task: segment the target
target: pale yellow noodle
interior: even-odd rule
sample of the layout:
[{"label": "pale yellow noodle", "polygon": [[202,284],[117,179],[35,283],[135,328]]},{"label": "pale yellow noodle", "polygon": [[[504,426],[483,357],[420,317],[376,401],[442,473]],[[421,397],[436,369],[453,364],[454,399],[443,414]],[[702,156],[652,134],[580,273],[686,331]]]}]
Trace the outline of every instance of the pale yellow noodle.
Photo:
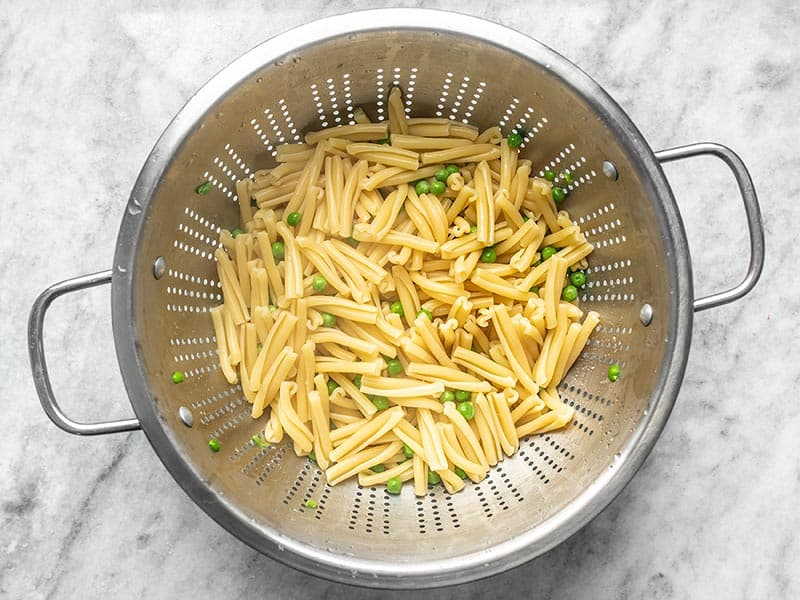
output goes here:
[{"label": "pale yellow noodle", "polygon": [[395,134],[404,134],[408,133],[408,127],[407,120],[402,100],[402,95],[398,87],[393,87],[390,91],[387,104],[389,119],[389,130],[392,135],[391,142],[394,147],[393,138]]},{"label": "pale yellow noodle", "polygon": [[[531,175],[531,162],[510,146],[497,125],[480,132],[475,127],[445,118],[408,118],[400,89],[391,88],[386,103],[386,121],[372,124],[361,108],[353,113],[354,124],[307,133],[304,142],[277,146],[278,166],[236,181],[241,235],[222,229],[214,254],[224,304],[210,309],[222,375],[232,384],[240,384],[254,419],[265,414],[264,439],[276,444],[288,436],[297,455],[314,453],[331,486],[356,476],[360,485],[380,485],[392,478],[412,482],[415,495],[427,495],[429,470],[438,474],[447,492],[459,492],[465,483],[454,471],[461,468],[475,483],[483,479],[492,465],[517,451],[520,437],[562,428],[571,424],[575,410],[562,402],[556,389],[580,355],[600,317],[560,298],[569,268],[583,269],[593,248],[566,210],[559,210],[552,198],[552,183]],[[417,180],[433,181],[436,172],[455,162],[459,170],[447,176],[444,194],[416,193]],[[444,390],[471,392],[475,415],[468,421],[452,402],[439,401]],[[387,359],[398,360],[403,372],[397,377],[386,377]],[[283,242],[283,260],[273,258],[272,243]],[[556,255],[541,261],[541,247],[556,247]],[[328,282],[321,293],[312,287],[317,274]],[[492,262],[480,260],[488,245],[496,252]],[[286,221],[292,212],[300,212],[300,222],[290,227]],[[324,312],[337,318],[334,327],[323,326]],[[370,471],[378,463],[386,467],[381,473]],[[390,407],[379,411],[381,396]]]},{"label": "pale yellow noodle", "polygon": [[273,325],[270,329],[268,334],[256,359],[251,374],[252,381],[251,383],[253,391],[258,390],[263,378],[263,373],[273,365],[279,354],[286,346],[287,342],[293,334],[298,323],[298,318],[288,311],[280,310]]},{"label": "pale yellow noodle", "polygon": [[346,439],[343,443],[335,448],[330,454],[330,460],[338,462],[348,455],[358,452],[387,432],[392,430],[394,427],[404,415],[402,407],[394,407],[384,411],[370,420]]},{"label": "pale yellow noodle", "polygon": [[237,202],[239,206],[239,211],[241,223],[245,224],[252,221],[252,210],[250,198],[250,190],[251,180],[247,178],[236,180],[235,186],[237,194]]},{"label": "pale yellow noodle", "polygon": [[317,459],[317,462],[321,469],[327,469],[330,463],[329,455],[333,448],[330,439],[330,431],[329,418],[323,405],[320,393],[315,390],[308,392],[308,400],[314,437],[314,448]]},{"label": "pale yellow noodle", "polygon": [[327,469],[325,473],[329,484],[333,486],[355,475],[359,472],[384,462],[402,448],[402,442],[394,442],[386,445],[370,447],[349,456]]},{"label": "pale yellow noodle", "polygon": [[419,155],[419,159],[422,165],[434,163],[454,163],[477,162],[495,159],[500,156],[500,150],[496,145],[490,144],[474,144],[467,146],[462,146],[436,151],[428,152],[424,152]]},{"label": "pale yellow noodle", "polygon": [[310,186],[316,183],[323,165],[327,146],[324,142],[317,145],[311,160],[306,165],[295,189],[287,203],[285,210],[287,214],[298,210],[306,196]]},{"label": "pale yellow noodle", "polygon": [[301,346],[298,354],[297,371],[297,389],[296,393],[297,401],[297,412],[302,422],[307,422],[310,418],[308,393],[314,388],[315,364],[315,345],[311,340],[307,340]]},{"label": "pale yellow noodle", "polygon": [[264,263],[271,291],[271,297],[276,305],[281,305],[285,296],[285,288],[281,277],[272,253],[270,237],[266,232],[259,232],[256,236],[262,259]]},{"label": "pale yellow noodle", "polygon": [[379,123],[358,123],[354,125],[347,125],[324,129],[306,134],[305,139],[306,143],[310,145],[318,144],[321,141],[332,137],[341,138],[346,138],[352,141],[373,140],[377,140],[386,138],[388,131],[388,123],[383,122]]},{"label": "pale yellow noodle", "polygon": [[238,375],[231,365],[227,347],[227,342],[223,322],[223,306],[220,305],[211,309],[211,313],[218,351],[220,367],[225,377],[229,383],[234,384],[238,383]]},{"label": "pale yellow noodle", "polygon": [[406,461],[382,472],[376,473],[369,470],[361,471],[358,475],[358,481],[360,486],[367,487],[386,483],[388,480],[393,478],[402,481],[407,481],[414,478],[413,465],[412,461]]},{"label": "pale yellow noodle", "polygon": [[496,364],[489,360],[485,355],[458,347],[453,351],[452,356],[453,361],[459,365],[471,370],[501,387],[513,387],[517,381],[512,371],[509,369]]},{"label": "pale yellow noodle", "polygon": [[368,375],[363,375],[361,389],[363,393],[384,396],[390,399],[398,398],[414,398],[428,396],[439,396],[444,390],[444,385],[440,382],[427,382],[403,378],[397,378]]},{"label": "pale yellow noodle", "polygon": [[233,263],[224,250],[218,248],[214,253],[217,263],[218,276],[222,287],[224,297],[230,302],[229,307],[233,312],[234,323],[238,325],[249,320],[249,314]]},{"label": "pale yellow noodle", "polygon": [[471,145],[471,141],[461,138],[439,137],[426,137],[414,135],[397,134],[393,133],[391,139],[391,145],[394,147],[416,151],[427,151],[447,149],[458,147]]},{"label": "pale yellow noodle", "polygon": [[562,257],[555,255],[546,261],[549,263],[544,288],[545,312],[546,325],[548,329],[553,329],[557,323],[557,310],[564,284],[568,264]]},{"label": "pale yellow noodle", "polygon": [[280,384],[287,377],[289,372],[294,365],[297,355],[289,347],[284,347],[266,372],[262,381],[264,382],[260,387],[254,400],[251,412],[252,418],[257,418],[261,416],[264,410],[274,399]]},{"label": "pale yellow noodle", "polygon": [[229,305],[223,305],[223,320],[227,344],[230,363],[233,366],[237,366],[241,359],[241,351],[238,328],[234,321]]},{"label": "pale yellow noodle", "polygon": [[[347,145],[347,151],[350,155],[363,160],[367,160],[390,166],[400,167],[405,169],[414,171],[418,169],[419,165],[419,154],[415,152],[398,148],[393,148],[389,145],[370,143],[351,143]],[[442,162],[440,161],[428,161],[431,162]]]}]

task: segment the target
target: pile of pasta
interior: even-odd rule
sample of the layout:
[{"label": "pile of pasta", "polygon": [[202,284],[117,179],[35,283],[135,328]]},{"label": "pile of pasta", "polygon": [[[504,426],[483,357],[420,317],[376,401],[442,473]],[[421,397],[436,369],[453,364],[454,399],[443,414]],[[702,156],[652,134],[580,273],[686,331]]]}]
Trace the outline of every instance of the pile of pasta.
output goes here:
[{"label": "pile of pasta", "polygon": [[[266,415],[263,439],[276,444],[288,435],[298,455],[312,455],[332,486],[354,476],[362,486],[412,480],[416,495],[426,495],[432,470],[451,494],[464,487],[463,475],[478,483],[498,461],[515,453],[523,436],[555,430],[571,422],[574,409],[562,402],[556,388],[581,352],[600,318],[560,298],[569,268],[584,268],[592,248],[567,212],[553,204],[550,181],[531,175],[532,164],[510,147],[497,126],[483,130],[442,118],[407,118],[397,88],[388,97],[388,120],[372,123],[360,109],[353,124],[307,133],[305,142],[277,147],[277,166],[236,182],[242,232],[222,231],[215,255],[225,303],[211,310],[222,372],[230,383],[240,383],[256,420]],[[453,163],[443,194],[416,193],[414,182],[427,178]],[[469,391],[475,414],[466,419],[453,403],[439,400],[445,390]],[[386,360],[399,359],[403,373],[387,376]],[[558,253],[541,261],[540,248],[554,246]],[[480,261],[486,247],[494,248],[495,262]],[[320,275],[326,279],[326,289],[317,292],[313,281]],[[323,314],[335,316],[335,326],[324,327]],[[299,212],[299,222],[290,227],[286,216]],[[283,243],[283,256],[273,254],[273,243]],[[399,301],[403,311],[389,309]]]}]

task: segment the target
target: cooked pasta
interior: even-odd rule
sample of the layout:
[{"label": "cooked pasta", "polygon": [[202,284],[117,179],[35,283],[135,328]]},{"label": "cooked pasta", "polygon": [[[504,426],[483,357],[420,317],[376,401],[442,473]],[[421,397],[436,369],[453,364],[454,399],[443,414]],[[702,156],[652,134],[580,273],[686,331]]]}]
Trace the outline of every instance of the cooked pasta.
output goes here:
[{"label": "cooked pasta", "polygon": [[495,126],[483,131],[445,118],[408,118],[399,88],[389,92],[385,121],[375,123],[359,108],[350,124],[307,133],[305,142],[278,146],[276,168],[258,171],[235,185],[241,223],[235,230],[222,230],[215,256],[224,304],[211,310],[221,372],[229,383],[240,386],[254,419],[265,419],[259,445],[291,440],[295,453],[315,459],[331,486],[354,477],[363,486],[384,485],[389,493],[398,493],[406,480],[418,496],[440,481],[450,494],[463,489],[465,479],[480,482],[500,460],[517,452],[521,437],[567,427],[575,410],[560,400],[557,388],[582,351],[599,320],[598,313],[581,311],[574,282],[585,283],[584,273],[574,277],[593,249],[577,224],[553,201],[553,178],[531,177],[532,167]]}]

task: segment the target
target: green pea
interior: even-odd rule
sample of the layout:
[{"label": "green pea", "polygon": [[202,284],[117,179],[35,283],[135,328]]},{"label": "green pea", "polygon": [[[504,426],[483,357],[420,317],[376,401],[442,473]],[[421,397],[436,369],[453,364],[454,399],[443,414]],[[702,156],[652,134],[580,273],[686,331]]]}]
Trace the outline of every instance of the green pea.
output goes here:
[{"label": "green pea", "polygon": [[398,315],[403,318],[404,314],[404,310],[401,302],[399,300],[394,302],[390,306],[390,312]]},{"label": "green pea", "polygon": [[556,178],[556,174],[552,170],[548,169],[544,171],[544,177],[547,181],[554,182]]},{"label": "green pea", "polygon": [[182,383],[185,379],[184,373],[180,371],[174,371],[171,376],[173,383],[178,384]]},{"label": "green pea", "polygon": [[315,291],[320,292],[324,291],[327,287],[328,283],[325,277],[318,274],[313,277],[312,282],[312,287]]},{"label": "green pea", "polygon": [[444,169],[437,170],[434,176],[436,180],[442,182],[446,182],[450,174],[450,173],[446,168],[442,168]]},{"label": "green pea", "polygon": [[470,401],[458,403],[457,409],[460,414],[467,420],[471,420],[474,416],[475,412],[474,404]]},{"label": "green pea", "polygon": [[572,284],[577,287],[582,287],[587,283],[587,278],[585,272],[581,271],[575,271],[569,274],[569,279]]},{"label": "green pea", "polygon": [[244,233],[244,231],[240,228],[234,228],[231,232],[232,237],[235,238]]},{"label": "green pea", "polygon": [[337,322],[336,316],[326,312],[321,313],[323,324],[326,327],[335,327]]},{"label": "green pea", "polygon": [[446,186],[443,182],[439,181],[434,181],[430,186],[430,190],[432,194],[439,195],[443,194],[446,190]]},{"label": "green pea", "polygon": [[394,477],[387,480],[386,484],[386,488],[387,492],[391,494],[396,495],[400,494],[402,489],[403,483],[399,478]]},{"label": "green pea", "polygon": [[209,193],[213,187],[212,181],[208,180],[195,187],[196,194],[200,195],[204,195]]},{"label": "green pea", "polygon": [[213,438],[209,440],[208,445],[211,451],[215,453],[219,452],[221,448],[221,445],[219,441]]},{"label": "green pea", "polygon": [[395,377],[403,373],[403,367],[401,362],[397,359],[392,359],[387,362],[387,372],[390,377]]},{"label": "green pea", "polygon": [[467,474],[459,467],[454,467],[454,471],[462,480],[467,478]]},{"label": "green pea", "polygon": [[336,389],[340,387],[338,383],[331,379],[330,378],[327,382],[327,390],[329,395],[333,393]]},{"label": "green pea", "polygon": [[296,211],[289,213],[286,219],[287,224],[293,227],[297,225],[301,220],[301,213]]},{"label": "green pea", "polygon": [[497,257],[495,248],[492,246],[484,248],[481,254],[480,261],[486,263],[494,263]]},{"label": "green pea", "polygon": [[507,135],[507,143],[510,148],[516,148],[520,147],[523,142],[523,137],[515,131]]},{"label": "green pea", "polygon": [[308,499],[305,503],[305,507],[306,507],[313,510],[317,508],[318,506],[317,502],[312,499]]},{"label": "green pea", "polygon": [[471,225],[469,231],[471,233],[476,233],[478,228],[477,225]]},{"label": "green pea", "polygon": [[414,452],[412,448],[411,448],[406,444],[404,442],[403,447],[403,453],[406,457],[406,458],[410,459],[414,456]]},{"label": "green pea", "polygon": [[419,316],[424,314],[428,319],[432,321],[433,320],[433,316],[431,311],[423,308],[424,309],[422,309],[416,313],[416,317],[420,317]]},{"label": "green pea", "polygon": [[386,469],[385,465],[381,464],[377,464],[369,469],[375,473],[380,473],[385,471]]},{"label": "green pea", "polygon": [[269,443],[262,439],[260,435],[256,434],[251,437],[251,441],[257,446],[261,448],[265,448],[269,447]]},{"label": "green pea", "polygon": [[566,196],[566,191],[563,187],[553,186],[551,193],[553,200],[557,203],[563,201]]},{"label": "green pea", "polygon": [[381,411],[385,410],[389,407],[389,403],[387,398],[383,396],[370,396],[369,398],[378,410]]},{"label": "green pea", "polygon": [[561,174],[561,178],[563,179],[566,184],[570,185],[573,183],[574,179],[573,174],[567,171]]},{"label": "green pea", "polygon": [[455,393],[451,390],[447,390],[443,391],[439,398],[442,403],[449,402],[455,402]]},{"label": "green pea", "polygon": [[536,294],[540,293],[539,292],[539,287],[537,286],[532,286],[529,290],[529,292]]},{"label": "green pea", "polygon": [[455,399],[459,402],[463,402],[471,400],[471,392],[464,390],[455,390]]},{"label": "green pea", "polygon": [[313,462],[316,462],[317,459],[316,458],[315,452],[312,450],[307,456],[308,459]]},{"label": "green pea", "polygon": [[429,485],[436,485],[440,483],[441,479],[439,475],[434,471],[429,469],[428,474],[428,481]]},{"label": "green pea", "polygon": [[551,246],[547,246],[541,249],[541,260],[547,260],[558,252],[557,249]]},{"label": "green pea", "polygon": [[275,260],[279,262],[284,259],[285,255],[285,251],[284,244],[280,241],[274,241],[271,246],[273,256]]},{"label": "green pea", "polygon": [[431,191],[431,187],[429,183],[425,180],[418,180],[415,185],[415,190],[418,195],[425,194],[429,193]]},{"label": "green pea", "polygon": [[361,388],[362,380],[362,374],[358,374],[353,378],[353,382],[356,387],[360,389]]},{"label": "green pea", "polygon": [[562,292],[561,297],[564,301],[571,302],[577,299],[578,295],[577,288],[573,285],[568,285],[563,288]]},{"label": "green pea", "polygon": [[459,172],[459,170],[458,166],[454,164],[451,164],[446,166],[446,171],[448,172],[448,176],[451,174]]},{"label": "green pea", "polygon": [[617,381],[621,374],[621,371],[619,366],[615,364],[609,367],[608,372],[608,379],[612,382]]}]

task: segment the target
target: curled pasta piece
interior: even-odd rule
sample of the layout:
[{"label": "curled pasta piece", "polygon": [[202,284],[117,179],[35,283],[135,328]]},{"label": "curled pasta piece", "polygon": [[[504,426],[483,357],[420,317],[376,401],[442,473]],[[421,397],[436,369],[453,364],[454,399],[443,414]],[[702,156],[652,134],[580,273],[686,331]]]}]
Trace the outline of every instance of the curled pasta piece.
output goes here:
[{"label": "curled pasta piece", "polygon": [[[209,310],[221,372],[208,374],[239,386],[253,418],[262,419],[263,436],[269,443],[289,443],[298,456],[314,456],[331,486],[352,478],[362,485],[385,485],[392,494],[407,481],[419,497],[428,493],[429,481],[439,481],[450,494],[463,489],[466,480],[481,481],[495,464],[517,451],[522,437],[570,426],[575,410],[560,399],[556,389],[574,367],[601,318],[596,311],[584,311],[569,285],[581,286],[593,247],[567,209],[573,201],[555,206],[552,182],[533,175],[527,149],[512,148],[498,125],[480,130],[448,118],[411,117],[398,87],[388,90],[381,123],[373,123],[363,109],[354,108],[352,123],[307,133],[303,142],[276,146],[276,167],[256,170],[235,182],[239,224],[219,231],[219,244],[213,251],[222,303]],[[580,196],[591,190],[582,186],[573,191]]]}]

